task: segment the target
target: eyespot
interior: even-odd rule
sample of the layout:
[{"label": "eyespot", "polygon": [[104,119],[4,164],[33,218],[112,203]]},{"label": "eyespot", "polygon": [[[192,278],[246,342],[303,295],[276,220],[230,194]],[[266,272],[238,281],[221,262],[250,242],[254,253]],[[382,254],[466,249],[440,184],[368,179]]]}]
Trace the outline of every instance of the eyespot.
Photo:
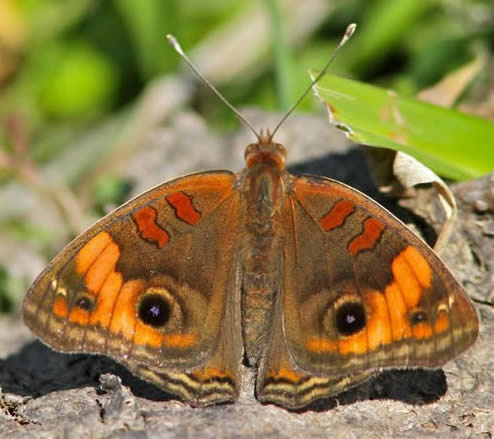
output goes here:
[{"label": "eyespot", "polygon": [[94,299],[90,296],[85,293],[81,293],[75,298],[74,302],[74,306],[79,308],[85,311],[91,311],[94,305]]},{"label": "eyespot", "polygon": [[346,336],[352,335],[363,329],[366,325],[366,315],[364,307],[361,303],[353,302],[346,302],[339,306],[336,311],[336,327],[339,333]]},{"label": "eyespot", "polygon": [[415,310],[410,314],[409,319],[410,323],[412,326],[421,323],[427,322],[428,320],[427,314],[422,310]]},{"label": "eyespot", "polygon": [[138,303],[138,315],[141,321],[146,324],[155,328],[164,326],[169,320],[171,316],[171,308],[170,304],[164,296],[160,294],[148,294]]}]

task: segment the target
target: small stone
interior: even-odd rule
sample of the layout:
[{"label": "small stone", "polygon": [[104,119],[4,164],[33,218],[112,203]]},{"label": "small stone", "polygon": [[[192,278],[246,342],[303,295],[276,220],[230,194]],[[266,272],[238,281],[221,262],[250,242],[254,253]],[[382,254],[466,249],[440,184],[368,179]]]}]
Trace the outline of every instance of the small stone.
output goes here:
[{"label": "small stone", "polygon": [[487,202],[484,200],[479,199],[474,202],[474,208],[476,212],[480,213],[484,213],[488,211],[489,210],[489,206]]}]

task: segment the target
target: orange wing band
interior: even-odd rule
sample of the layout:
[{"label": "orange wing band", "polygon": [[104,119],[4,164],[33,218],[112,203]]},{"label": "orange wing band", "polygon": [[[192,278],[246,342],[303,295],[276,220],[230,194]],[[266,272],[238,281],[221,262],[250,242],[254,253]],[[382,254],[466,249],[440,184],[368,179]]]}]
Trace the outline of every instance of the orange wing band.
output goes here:
[{"label": "orange wing band", "polygon": [[362,233],[354,238],[349,244],[348,249],[350,253],[354,256],[361,251],[365,250],[369,250],[373,249],[376,243],[380,237],[384,229],[384,225],[379,221],[373,218],[367,218],[364,222],[364,229]]},{"label": "orange wing band", "polygon": [[350,215],[355,211],[355,205],[351,202],[345,199],[341,199],[335,203],[329,212],[319,220],[319,224],[325,231],[329,231],[338,227],[342,226],[346,218]]},{"label": "orange wing band", "polygon": [[157,211],[152,206],[148,206],[134,213],[133,218],[137,226],[140,236],[144,239],[156,244],[159,248],[163,248],[167,243],[169,239],[169,234],[156,223]]},{"label": "orange wing band", "polygon": [[201,214],[194,207],[189,196],[182,192],[174,192],[176,193],[169,194],[166,198],[169,204],[174,208],[176,216],[183,221],[191,225],[195,225],[201,218]]}]

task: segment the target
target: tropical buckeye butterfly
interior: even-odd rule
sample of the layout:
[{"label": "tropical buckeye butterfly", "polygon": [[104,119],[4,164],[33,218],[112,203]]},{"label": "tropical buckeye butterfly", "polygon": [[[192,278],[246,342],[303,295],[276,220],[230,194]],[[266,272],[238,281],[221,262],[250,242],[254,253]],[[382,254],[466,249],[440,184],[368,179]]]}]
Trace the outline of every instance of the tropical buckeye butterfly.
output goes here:
[{"label": "tropical buckeye butterfly", "polygon": [[[382,368],[437,367],[461,353],[475,341],[478,331],[477,314],[463,289],[434,251],[384,208],[356,190],[332,179],[315,176],[292,176],[285,168],[285,147],[273,141],[273,134],[261,132],[245,152],[246,168],[237,173],[223,171],[198,173],[167,182],[141,195],[106,216],[68,245],[49,265],[30,288],[23,305],[25,323],[40,339],[58,351],[100,353],[115,359],[142,378],[196,406],[235,401],[239,392],[242,359],[257,368],[256,398],[290,408],[302,407],[318,399],[328,397],[363,382]],[[190,62],[171,36],[172,45]],[[354,30],[351,25],[340,47]]]}]

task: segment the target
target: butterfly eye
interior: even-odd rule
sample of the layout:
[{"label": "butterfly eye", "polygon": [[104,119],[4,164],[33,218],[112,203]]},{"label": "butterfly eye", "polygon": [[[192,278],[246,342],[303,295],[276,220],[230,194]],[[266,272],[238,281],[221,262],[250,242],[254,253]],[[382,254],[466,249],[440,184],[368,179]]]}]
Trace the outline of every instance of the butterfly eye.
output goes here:
[{"label": "butterfly eye", "polygon": [[138,315],[141,321],[146,324],[153,327],[162,327],[168,322],[171,316],[171,307],[165,296],[158,294],[148,294],[140,302],[138,306]]},{"label": "butterfly eye", "polygon": [[365,327],[366,323],[366,316],[364,307],[361,303],[351,302],[346,302],[339,306],[336,311],[336,326],[339,333],[343,335],[348,336],[355,334]]}]

